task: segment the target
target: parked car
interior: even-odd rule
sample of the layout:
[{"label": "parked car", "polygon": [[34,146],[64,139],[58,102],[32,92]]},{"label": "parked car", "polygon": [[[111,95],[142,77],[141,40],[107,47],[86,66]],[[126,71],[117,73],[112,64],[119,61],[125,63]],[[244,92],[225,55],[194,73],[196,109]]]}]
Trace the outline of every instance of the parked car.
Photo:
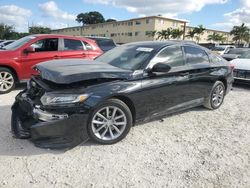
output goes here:
[{"label": "parked car", "polygon": [[16,40],[7,40],[0,43],[0,49],[2,49],[6,46],[14,42]]},{"label": "parked car", "polygon": [[104,37],[99,37],[87,36],[85,37],[93,40],[97,43],[97,45],[103,50],[101,51],[106,52],[116,47],[116,45],[114,41],[112,39]]},{"label": "parked car", "polygon": [[234,72],[234,78],[237,82],[241,82],[250,83],[250,51],[246,51],[246,52],[239,56],[238,58],[231,61],[231,64],[235,67]]},{"label": "parked car", "polygon": [[140,122],[193,107],[203,105],[210,109],[217,109],[222,105],[224,97],[231,89],[233,80],[233,74],[232,67],[224,59],[197,45],[193,44],[177,42],[138,42],[123,45],[110,50],[94,60],[70,59],[50,61],[36,65],[36,69],[40,71],[40,76],[33,76],[26,89],[17,95],[16,100],[12,107],[12,131],[17,138],[30,138],[38,147],[52,148],[72,147],[89,138],[101,144],[113,144],[121,140],[126,136],[133,125]]},{"label": "parked car", "polygon": [[220,46],[215,46],[212,51],[220,55],[227,53],[230,49],[233,49],[237,47],[230,45],[218,45]]},{"label": "parked car", "polygon": [[250,53],[250,48],[233,48],[235,49],[231,49],[226,53],[222,55],[221,56],[225,59],[229,61],[230,61],[234,59],[236,59],[240,56],[247,52]]},{"label": "parked car", "polygon": [[30,79],[32,74],[38,74],[32,67],[37,64],[41,62],[55,59],[74,58],[94,59],[95,58],[103,53],[93,40],[88,39],[81,37],[75,37],[60,35],[47,35],[32,35],[25,37],[10,44],[6,46],[0,52],[0,94],[9,92],[15,87],[15,83],[25,80]]}]

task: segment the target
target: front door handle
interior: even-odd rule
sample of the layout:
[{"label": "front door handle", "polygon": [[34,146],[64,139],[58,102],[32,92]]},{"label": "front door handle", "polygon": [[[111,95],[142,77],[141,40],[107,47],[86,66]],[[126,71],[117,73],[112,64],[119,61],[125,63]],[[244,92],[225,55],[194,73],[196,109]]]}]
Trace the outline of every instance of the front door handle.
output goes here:
[{"label": "front door handle", "polygon": [[55,54],[54,59],[60,59],[61,57],[56,55]]}]

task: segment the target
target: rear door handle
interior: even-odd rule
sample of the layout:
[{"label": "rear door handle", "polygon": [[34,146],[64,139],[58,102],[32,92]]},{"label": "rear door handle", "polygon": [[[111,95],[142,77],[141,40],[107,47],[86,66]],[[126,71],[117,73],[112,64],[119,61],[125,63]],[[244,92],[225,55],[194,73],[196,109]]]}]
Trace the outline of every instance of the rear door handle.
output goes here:
[{"label": "rear door handle", "polygon": [[180,76],[189,76],[189,72],[183,72],[185,73],[180,73]]},{"label": "rear door handle", "polygon": [[60,59],[61,57],[56,55],[55,54],[54,59]]}]

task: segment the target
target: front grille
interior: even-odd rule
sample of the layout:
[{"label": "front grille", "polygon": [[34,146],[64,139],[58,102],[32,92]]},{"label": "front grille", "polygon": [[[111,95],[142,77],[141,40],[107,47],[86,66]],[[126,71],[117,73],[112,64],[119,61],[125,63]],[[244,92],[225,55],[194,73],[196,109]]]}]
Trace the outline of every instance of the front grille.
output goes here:
[{"label": "front grille", "polygon": [[243,79],[250,80],[250,71],[246,70],[236,69],[234,71],[234,78],[239,79]]}]

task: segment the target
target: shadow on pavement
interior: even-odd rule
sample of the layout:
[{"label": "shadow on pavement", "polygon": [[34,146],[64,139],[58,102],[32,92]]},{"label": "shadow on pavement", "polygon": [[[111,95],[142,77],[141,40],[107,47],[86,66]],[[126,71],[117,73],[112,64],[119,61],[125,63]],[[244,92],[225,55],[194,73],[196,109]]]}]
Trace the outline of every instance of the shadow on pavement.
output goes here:
[{"label": "shadow on pavement", "polygon": [[67,150],[51,150],[38,148],[33,145],[33,143],[28,140],[23,140],[14,138],[11,132],[11,106],[0,106],[0,155],[11,156],[23,156],[36,155],[49,153],[56,154],[61,154],[65,152]]}]

